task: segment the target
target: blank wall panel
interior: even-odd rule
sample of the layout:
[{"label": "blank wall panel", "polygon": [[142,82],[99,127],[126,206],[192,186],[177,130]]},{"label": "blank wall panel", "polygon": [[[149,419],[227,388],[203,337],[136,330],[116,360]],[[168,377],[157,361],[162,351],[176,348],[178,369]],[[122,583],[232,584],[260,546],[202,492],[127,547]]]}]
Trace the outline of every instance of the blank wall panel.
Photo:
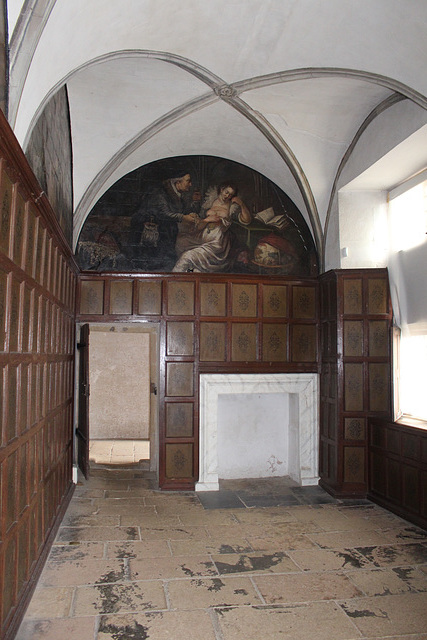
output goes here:
[{"label": "blank wall panel", "polygon": [[103,313],[103,307],[104,285],[103,281],[87,280],[82,280],[81,285],[80,313],[83,315],[99,315]]},{"label": "blank wall panel", "polygon": [[140,281],[138,284],[138,314],[143,315],[161,315],[161,282],[157,281]]},{"label": "blank wall panel", "polygon": [[128,315],[132,313],[132,281],[123,281],[112,281],[110,284],[110,314],[126,314]]}]

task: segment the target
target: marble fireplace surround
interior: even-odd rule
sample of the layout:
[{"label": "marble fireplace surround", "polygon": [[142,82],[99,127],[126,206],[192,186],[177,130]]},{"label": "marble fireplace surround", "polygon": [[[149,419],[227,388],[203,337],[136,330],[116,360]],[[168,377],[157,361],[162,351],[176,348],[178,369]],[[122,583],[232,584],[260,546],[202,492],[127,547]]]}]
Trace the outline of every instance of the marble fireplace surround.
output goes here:
[{"label": "marble fireplace surround", "polygon": [[284,416],[284,429],[288,430],[289,457],[286,474],[301,486],[318,485],[319,420],[318,375],[310,373],[289,373],[287,374],[200,374],[200,421],[199,462],[199,480],[195,487],[196,491],[215,491],[219,490],[218,461],[218,399],[221,394],[257,394],[282,393],[289,394],[289,416]]}]

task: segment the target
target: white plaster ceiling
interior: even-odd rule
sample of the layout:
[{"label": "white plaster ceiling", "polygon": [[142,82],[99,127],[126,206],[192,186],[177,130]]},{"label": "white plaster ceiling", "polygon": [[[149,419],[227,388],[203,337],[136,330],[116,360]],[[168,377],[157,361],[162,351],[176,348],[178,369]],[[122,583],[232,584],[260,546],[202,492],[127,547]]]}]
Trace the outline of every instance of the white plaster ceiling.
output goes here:
[{"label": "white plaster ceiling", "polygon": [[400,144],[398,148],[393,149],[356,178],[341,188],[342,191],[359,191],[380,190],[387,191],[400,185],[402,179],[402,175],[400,169],[401,164],[404,163],[406,170],[405,180],[421,173],[426,167],[425,158],[425,154],[427,147],[427,124]]},{"label": "white plaster ceiling", "polygon": [[[75,210],[75,241],[81,225],[94,203],[116,180],[138,166],[166,156],[192,154],[212,154],[236,160],[260,171],[286,191],[300,208],[312,230],[319,248],[328,213],[329,201],[338,167],[363,122],[386,100],[398,92],[423,110],[427,105],[427,3],[423,0],[372,0],[361,2],[334,0],[125,0],[33,0],[33,9],[11,37],[10,121],[24,149],[33,127],[50,96],[65,83],[69,93],[72,130]],[[427,162],[427,150],[418,148],[419,162]]]}]

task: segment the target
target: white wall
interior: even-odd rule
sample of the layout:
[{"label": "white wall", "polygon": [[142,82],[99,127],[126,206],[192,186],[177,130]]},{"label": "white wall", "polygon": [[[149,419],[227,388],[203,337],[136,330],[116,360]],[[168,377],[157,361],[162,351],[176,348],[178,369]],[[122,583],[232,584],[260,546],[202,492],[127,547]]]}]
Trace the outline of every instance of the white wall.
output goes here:
[{"label": "white wall", "polygon": [[344,191],[339,194],[339,220],[340,236],[339,243],[341,255],[341,268],[375,268],[387,266],[388,248],[387,193],[383,191]]},{"label": "white wall", "polygon": [[222,479],[286,476],[288,472],[289,406],[289,394],[282,393],[254,394],[219,394],[218,399],[218,476]]},{"label": "white wall", "polygon": [[[427,166],[427,112],[413,103],[405,100],[390,107],[373,120],[360,137],[338,180],[336,194],[330,210],[325,247],[325,270],[336,268],[360,268],[377,266],[384,266],[383,248],[379,246],[382,226],[384,224],[385,204],[388,191]],[[348,258],[344,260],[341,251],[345,247],[349,247]]]}]

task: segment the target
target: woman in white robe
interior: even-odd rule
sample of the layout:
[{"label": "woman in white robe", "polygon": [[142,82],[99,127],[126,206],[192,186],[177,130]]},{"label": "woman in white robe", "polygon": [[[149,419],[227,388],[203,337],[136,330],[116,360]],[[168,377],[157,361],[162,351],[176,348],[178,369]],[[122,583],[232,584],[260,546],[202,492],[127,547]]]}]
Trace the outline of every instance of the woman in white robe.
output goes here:
[{"label": "woman in white robe", "polygon": [[211,187],[207,192],[201,211],[201,215],[194,223],[182,223],[177,237],[176,250],[179,257],[173,269],[174,272],[225,272],[232,264],[232,239],[230,229],[233,219],[237,219],[241,224],[251,224],[251,215],[247,207],[237,195],[237,189],[233,184],[224,183],[217,188]]}]

